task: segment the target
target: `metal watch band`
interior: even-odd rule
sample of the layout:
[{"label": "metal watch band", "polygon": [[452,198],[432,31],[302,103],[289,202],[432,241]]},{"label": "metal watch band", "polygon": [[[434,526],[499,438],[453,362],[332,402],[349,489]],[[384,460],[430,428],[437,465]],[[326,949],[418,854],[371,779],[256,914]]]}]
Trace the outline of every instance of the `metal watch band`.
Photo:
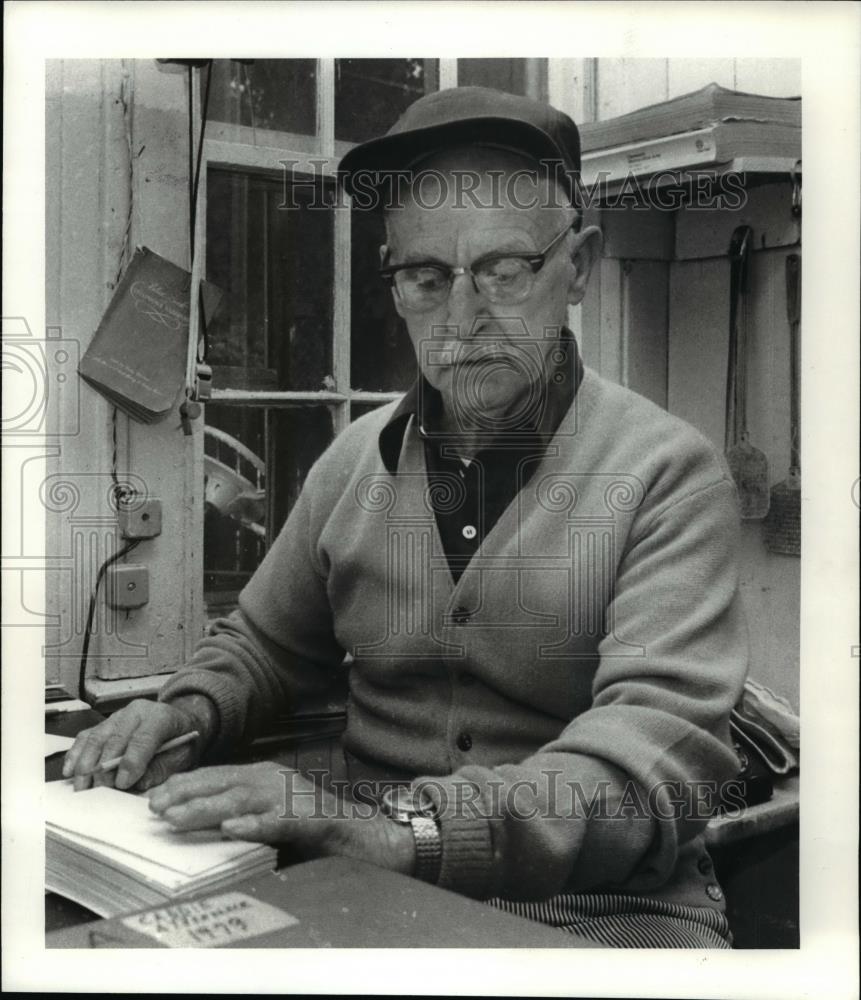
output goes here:
[{"label": "metal watch band", "polygon": [[439,827],[436,821],[429,817],[413,816],[410,820],[415,842],[416,856],[415,877],[423,881],[435,884],[438,880],[441,865],[442,853],[442,847]]}]

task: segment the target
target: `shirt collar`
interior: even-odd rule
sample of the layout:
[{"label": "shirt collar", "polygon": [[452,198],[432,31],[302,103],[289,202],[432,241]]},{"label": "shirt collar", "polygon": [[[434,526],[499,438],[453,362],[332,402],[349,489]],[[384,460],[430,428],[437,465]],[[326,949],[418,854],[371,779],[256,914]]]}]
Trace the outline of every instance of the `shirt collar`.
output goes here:
[{"label": "shirt collar", "polygon": [[[524,436],[524,442],[538,442],[546,446],[572,404],[583,375],[583,367],[574,335],[564,327],[560,340],[561,350],[546,382],[547,404],[542,410],[539,424]],[[429,441],[427,431],[434,427],[441,409],[441,394],[420,374],[400,401],[379,434],[379,449],[385,467],[393,476],[396,472],[409,417],[417,417],[419,436]]]}]

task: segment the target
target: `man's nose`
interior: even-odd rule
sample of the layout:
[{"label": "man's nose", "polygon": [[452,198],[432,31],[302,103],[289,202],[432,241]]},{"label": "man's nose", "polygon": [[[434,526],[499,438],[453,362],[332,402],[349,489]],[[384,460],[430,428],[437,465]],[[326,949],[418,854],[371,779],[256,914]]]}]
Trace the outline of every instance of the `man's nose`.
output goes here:
[{"label": "man's nose", "polygon": [[477,290],[471,273],[467,271],[452,276],[452,283],[448,303],[448,326],[457,328],[458,339],[468,339],[472,337],[474,329],[477,325],[475,321],[478,316],[487,315],[487,304],[483,295]]}]

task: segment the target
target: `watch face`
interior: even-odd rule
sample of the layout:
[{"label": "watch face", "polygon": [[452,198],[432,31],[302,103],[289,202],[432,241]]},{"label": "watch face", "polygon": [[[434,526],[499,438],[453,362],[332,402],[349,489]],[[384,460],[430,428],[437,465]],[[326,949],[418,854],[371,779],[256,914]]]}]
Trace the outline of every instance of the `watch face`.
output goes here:
[{"label": "watch face", "polygon": [[405,822],[416,816],[431,816],[433,812],[432,804],[419,794],[415,794],[410,786],[396,786],[385,791],[381,799],[383,811],[391,817]]}]

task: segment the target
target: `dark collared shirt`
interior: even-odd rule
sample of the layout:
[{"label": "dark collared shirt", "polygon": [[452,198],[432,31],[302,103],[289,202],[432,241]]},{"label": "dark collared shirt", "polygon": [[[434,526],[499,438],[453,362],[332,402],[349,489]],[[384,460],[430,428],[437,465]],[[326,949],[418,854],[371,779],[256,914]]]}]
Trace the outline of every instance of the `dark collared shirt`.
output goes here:
[{"label": "dark collared shirt", "polygon": [[378,436],[381,456],[388,471],[395,475],[407,424],[411,417],[417,418],[419,435],[423,439],[429,491],[442,544],[453,579],[457,581],[486,536],[492,529],[503,512],[533,475],[562,419],[572,405],[584,372],[574,336],[564,329],[559,349],[551,352],[549,370],[542,394],[524,415],[524,422],[480,449],[468,464],[458,456],[457,437],[439,432],[442,409],[441,394],[420,376],[401,401]]}]

